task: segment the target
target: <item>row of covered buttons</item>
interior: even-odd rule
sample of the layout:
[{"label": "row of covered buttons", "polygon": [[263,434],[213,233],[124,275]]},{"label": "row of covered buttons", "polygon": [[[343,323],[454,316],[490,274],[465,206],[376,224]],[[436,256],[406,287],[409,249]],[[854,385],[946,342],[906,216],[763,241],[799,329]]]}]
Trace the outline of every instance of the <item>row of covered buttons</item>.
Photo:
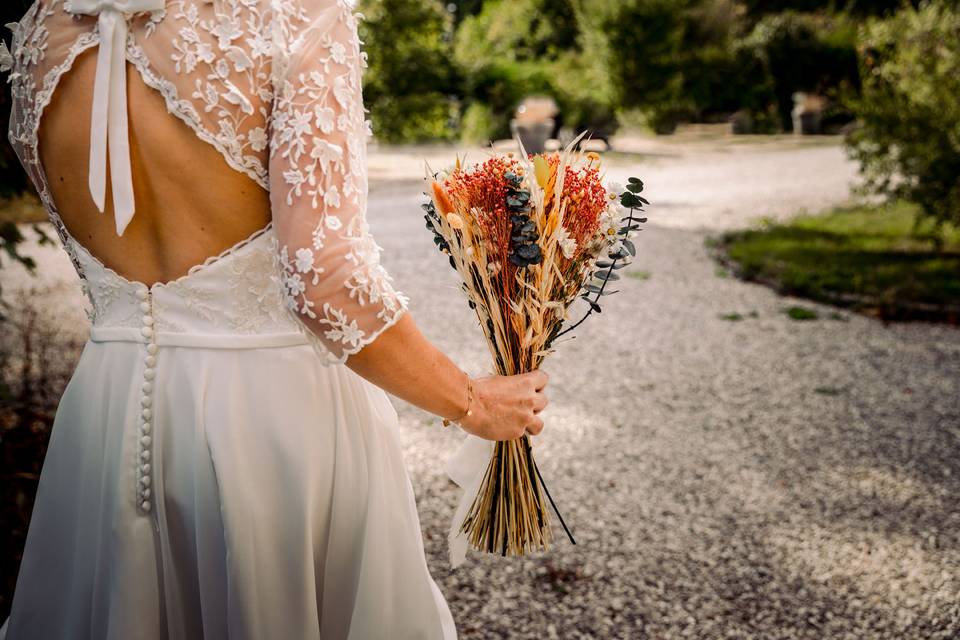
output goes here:
[{"label": "row of covered buttons", "polygon": [[146,340],[146,353],[141,391],[141,411],[139,421],[138,446],[136,478],[137,504],[142,513],[150,512],[152,505],[151,501],[152,491],[151,484],[153,425],[153,395],[157,349],[155,336],[152,292],[144,286],[137,291],[142,317],[141,333]]}]

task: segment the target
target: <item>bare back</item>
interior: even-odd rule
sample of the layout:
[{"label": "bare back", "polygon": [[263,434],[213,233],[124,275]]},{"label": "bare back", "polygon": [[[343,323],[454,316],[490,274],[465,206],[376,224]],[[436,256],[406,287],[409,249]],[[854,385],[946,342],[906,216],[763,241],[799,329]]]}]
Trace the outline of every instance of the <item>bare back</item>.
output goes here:
[{"label": "bare back", "polygon": [[[406,298],[393,288],[366,220],[367,186],[366,147],[371,131],[362,96],[362,74],[366,64],[352,3],[345,0],[36,0],[14,29],[12,50],[0,49],[0,70],[11,69],[12,109],[9,136],[81,278],[105,268],[142,292],[175,281],[182,285],[213,257],[222,264],[249,240],[268,250],[273,272],[270,277],[292,313],[326,356],[341,363],[398,320],[406,308]],[[250,292],[238,285],[241,298]]]},{"label": "bare back", "polygon": [[40,154],[60,216],[71,234],[107,266],[129,279],[149,283],[171,281],[185,274],[190,268],[242,241],[269,223],[271,217],[269,193],[245,175],[231,168],[214,147],[199,143],[191,128],[168,113],[162,96],[144,84],[136,70],[128,65],[131,164],[137,212],[122,237],[115,233],[109,185],[106,212],[99,213],[89,193],[88,180],[91,104],[96,66],[96,51],[90,50],[80,55],[71,73],[63,78],[45,114],[39,131]]}]

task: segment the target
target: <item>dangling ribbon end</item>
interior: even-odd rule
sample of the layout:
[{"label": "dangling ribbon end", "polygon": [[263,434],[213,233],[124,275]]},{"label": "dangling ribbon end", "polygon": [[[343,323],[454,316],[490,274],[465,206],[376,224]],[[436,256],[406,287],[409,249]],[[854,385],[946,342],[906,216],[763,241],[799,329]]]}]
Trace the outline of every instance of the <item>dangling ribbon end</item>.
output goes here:
[{"label": "dangling ribbon end", "polygon": [[134,215],[134,210],[132,207],[129,209],[122,209],[115,206],[116,209],[115,214],[116,229],[118,237],[122,237],[125,230],[131,221]]}]

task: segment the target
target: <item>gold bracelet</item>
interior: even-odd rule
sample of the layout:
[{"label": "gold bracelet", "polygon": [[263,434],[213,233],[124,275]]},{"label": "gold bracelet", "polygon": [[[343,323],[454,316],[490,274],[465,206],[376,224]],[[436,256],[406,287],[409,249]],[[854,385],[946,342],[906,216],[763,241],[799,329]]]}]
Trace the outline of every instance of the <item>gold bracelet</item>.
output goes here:
[{"label": "gold bracelet", "polygon": [[451,422],[459,422],[472,415],[473,391],[473,379],[468,374],[467,379],[467,384],[468,398],[467,407],[463,415],[453,420],[445,418],[443,420],[443,426],[448,428]]}]

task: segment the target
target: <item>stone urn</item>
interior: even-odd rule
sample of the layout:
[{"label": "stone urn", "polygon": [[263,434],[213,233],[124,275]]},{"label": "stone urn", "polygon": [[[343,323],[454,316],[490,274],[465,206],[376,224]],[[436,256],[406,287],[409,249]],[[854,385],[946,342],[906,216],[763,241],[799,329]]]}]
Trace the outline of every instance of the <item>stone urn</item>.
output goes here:
[{"label": "stone urn", "polygon": [[514,137],[520,139],[526,152],[534,154],[545,152],[547,141],[551,138],[553,130],[555,126],[555,122],[552,118],[545,121],[532,123],[520,122],[516,119],[512,119],[510,124],[511,128],[511,132]]},{"label": "stone urn", "polygon": [[551,97],[539,96],[530,96],[523,101],[517,109],[515,117],[510,121],[511,133],[514,137],[519,139],[528,153],[544,153],[547,143],[551,138],[556,125],[555,118],[559,111],[555,101]]},{"label": "stone urn", "polygon": [[793,97],[795,106],[792,111],[792,120],[794,133],[798,135],[816,135],[821,133],[823,112],[826,106],[826,101],[822,96],[796,92]]}]

